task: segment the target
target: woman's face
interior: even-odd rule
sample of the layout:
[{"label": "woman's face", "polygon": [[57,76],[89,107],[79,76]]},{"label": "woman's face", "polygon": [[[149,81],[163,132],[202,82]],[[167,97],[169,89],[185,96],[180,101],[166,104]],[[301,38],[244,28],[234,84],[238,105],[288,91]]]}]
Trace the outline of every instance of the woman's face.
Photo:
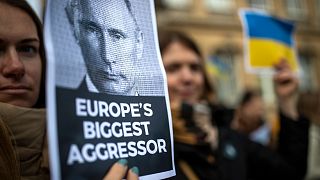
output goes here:
[{"label": "woman's face", "polygon": [[19,9],[0,2],[0,102],[8,103],[14,105],[25,107],[32,107],[37,101],[39,93],[41,76],[41,60],[39,52],[40,42],[35,24],[31,17],[25,12]]},{"label": "woman's face", "polygon": [[253,96],[248,102],[243,105],[241,110],[243,111],[241,113],[243,120],[248,121],[247,124],[255,124],[259,122],[263,116],[264,112],[264,106],[262,97],[258,96]]},{"label": "woman's face", "polygon": [[171,104],[174,103],[182,103],[180,102],[194,103],[198,102],[200,98],[203,93],[204,85],[204,79],[202,70],[201,66],[200,57],[192,50],[186,47],[182,44],[178,42],[173,42],[166,48],[162,54],[163,63],[166,70],[167,76],[168,86]]}]

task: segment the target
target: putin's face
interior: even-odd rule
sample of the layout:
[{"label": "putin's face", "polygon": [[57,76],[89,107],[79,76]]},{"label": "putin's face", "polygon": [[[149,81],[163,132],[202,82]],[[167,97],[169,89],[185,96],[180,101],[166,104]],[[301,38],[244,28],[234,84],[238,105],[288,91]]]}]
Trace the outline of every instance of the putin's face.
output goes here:
[{"label": "putin's face", "polygon": [[87,68],[88,74],[93,83],[99,92],[121,95],[132,95],[132,91],[135,81],[134,67],[135,69],[138,53],[138,46],[142,43],[139,39],[140,34],[132,13],[130,13],[126,4],[123,0],[87,0],[85,1],[81,1],[79,11],[80,15],[77,24],[79,28],[78,41],[81,48],[84,60]]}]

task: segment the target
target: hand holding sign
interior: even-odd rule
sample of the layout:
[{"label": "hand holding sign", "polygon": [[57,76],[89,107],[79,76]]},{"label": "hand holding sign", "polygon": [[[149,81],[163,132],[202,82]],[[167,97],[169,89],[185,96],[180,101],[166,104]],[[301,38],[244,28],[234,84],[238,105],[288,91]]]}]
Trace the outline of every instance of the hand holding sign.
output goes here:
[{"label": "hand holding sign", "polygon": [[123,159],[120,160],[112,166],[110,170],[107,174],[103,179],[104,180],[119,180],[124,179],[126,174],[127,174],[127,180],[138,180],[138,176],[139,170],[137,167],[133,167],[126,173],[128,168],[127,163],[128,163],[127,160]]}]

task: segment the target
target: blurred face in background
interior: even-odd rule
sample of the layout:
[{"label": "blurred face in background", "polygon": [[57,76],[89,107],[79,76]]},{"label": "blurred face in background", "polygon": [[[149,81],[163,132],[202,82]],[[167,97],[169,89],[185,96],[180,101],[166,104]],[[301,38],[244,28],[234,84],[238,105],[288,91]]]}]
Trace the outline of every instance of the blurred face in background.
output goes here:
[{"label": "blurred face in background", "polygon": [[194,103],[198,102],[203,94],[204,84],[204,78],[202,70],[201,65],[200,57],[192,50],[186,47],[182,44],[178,42],[172,42],[162,53],[162,59],[166,70],[170,100],[171,103],[182,103],[180,102]]},{"label": "blurred face in background", "polygon": [[253,97],[241,107],[241,116],[243,120],[248,121],[247,124],[254,124],[254,125],[260,121],[264,114],[264,106],[262,98],[259,96],[255,96]]},{"label": "blurred face in background", "polygon": [[0,101],[2,102],[24,107],[32,107],[37,101],[39,94],[41,75],[41,60],[39,52],[40,42],[35,24],[31,17],[24,11],[0,2]]}]

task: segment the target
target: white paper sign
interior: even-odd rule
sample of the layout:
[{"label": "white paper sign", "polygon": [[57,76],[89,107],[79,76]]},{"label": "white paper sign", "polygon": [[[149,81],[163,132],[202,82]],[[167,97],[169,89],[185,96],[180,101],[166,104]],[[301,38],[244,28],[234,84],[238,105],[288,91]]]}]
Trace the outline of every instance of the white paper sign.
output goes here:
[{"label": "white paper sign", "polygon": [[139,168],[140,179],[161,179],[175,175],[173,156],[173,141],[171,117],[165,73],[161,59],[158,45],[154,6],[153,1],[125,0],[48,0],[45,21],[45,36],[48,64],[47,98],[48,102],[48,125],[51,171],[51,179],[102,179],[112,165],[121,159],[127,160],[129,169],[134,166]]}]

